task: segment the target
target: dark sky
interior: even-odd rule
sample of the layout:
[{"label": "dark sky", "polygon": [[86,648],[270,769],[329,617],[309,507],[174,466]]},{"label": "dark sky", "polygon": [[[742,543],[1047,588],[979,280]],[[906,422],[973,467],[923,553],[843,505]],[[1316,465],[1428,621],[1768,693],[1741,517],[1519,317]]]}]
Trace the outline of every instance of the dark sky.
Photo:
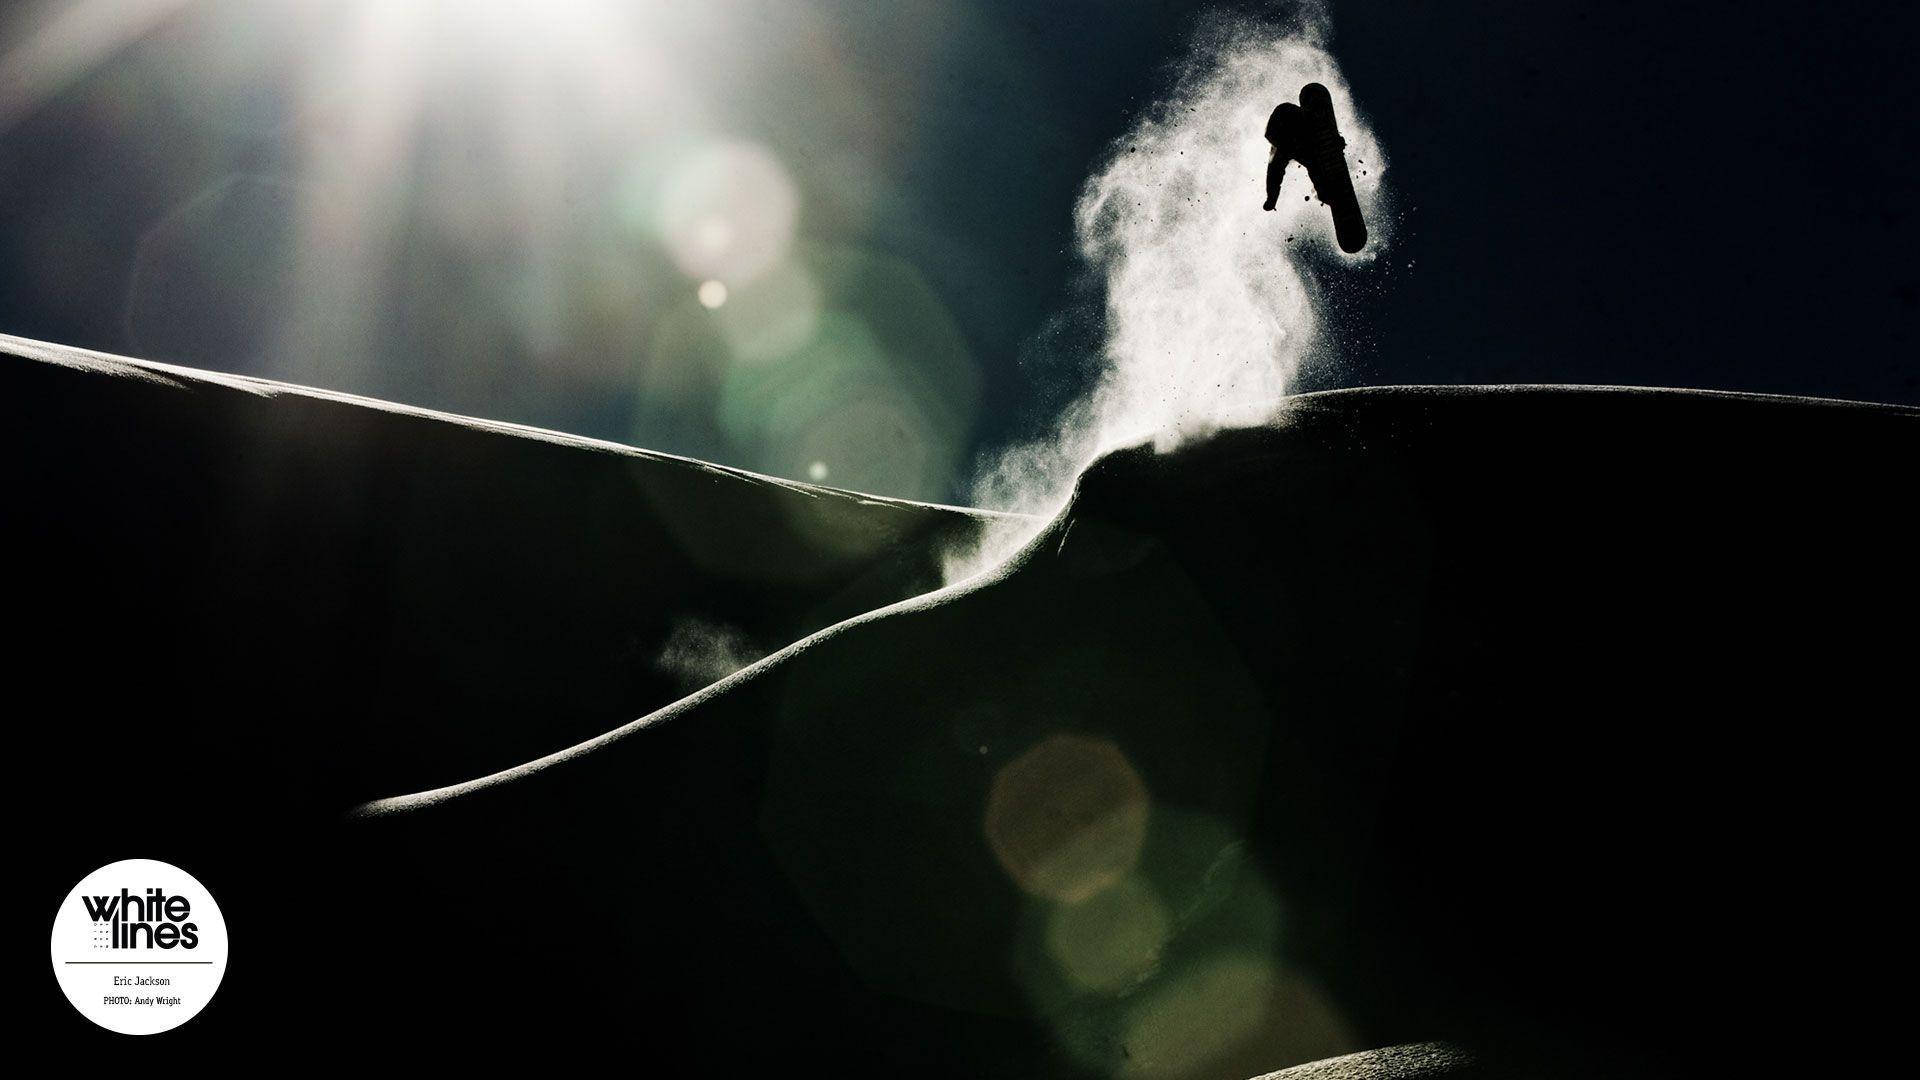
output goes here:
[{"label": "dark sky", "polygon": [[[1364,2],[1333,2],[1334,51],[1390,159],[1389,185],[1403,212],[1386,262],[1331,282],[1346,365],[1308,374],[1315,384],[1562,382],[1715,388],[1920,403],[1920,362],[1915,353],[1920,94],[1916,8],[1900,3]],[[1191,16],[1169,3],[1136,20],[1034,15],[1023,26],[1034,48],[1081,72],[1059,159],[1046,164],[1038,204],[1064,207],[1103,141],[1121,132],[1135,104],[1164,85],[1154,67],[1173,55]],[[1034,242],[1021,262],[1041,266],[1049,250]],[[1056,247],[1068,238],[1056,222],[1044,234]]]},{"label": "dark sky", "polygon": [[[1915,356],[1916,14],[1903,3],[1335,2],[1332,49],[1387,155],[1396,223],[1387,255],[1365,269],[1322,268],[1334,358],[1304,373],[1306,387],[1404,383],[1565,382],[1755,390],[1920,404]],[[219,369],[255,373],[575,431],[797,476],[807,447],[770,449],[727,428],[717,381],[668,400],[649,390],[662,326],[684,318],[692,293],[655,245],[610,246],[588,205],[615,186],[596,155],[552,159],[550,232],[583,239],[540,265],[571,319],[535,335],[493,298],[491,268],[523,257],[514,234],[479,245],[422,224],[444,209],[420,201],[459,187],[419,185],[381,230],[393,273],[364,306],[380,344],[332,367],[278,358],[263,343],[293,287],[275,259],[293,240],[300,193],[327,189],[299,148],[328,114],[285,81],[304,54],[302,40],[218,0],[171,15],[144,38],[106,57],[0,134],[0,331]],[[936,323],[971,369],[967,411],[939,424],[957,449],[912,476],[840,471],[830,480],[925,497],[959,498],[971,453],[1034,427],[1076,386],[1063,351],[1098,349],[1073,322],[1039,339],[1050,317],[1092,296],[1072,249],[1072,201],[1103,150],[1169,82],[1200,5],[1102,0],[924,5],[819,0],[809,8],[735,0],[744,16],[678,50],[712,75],[704,126],[765,144],[783,160],[805,197],[799,227],[816,280],[865,316],[878,352],[892,357]],[[470,152],[454,102],[402,161],[421,177]],[[671,125],[646,121],[631,144],[672,138]],[[19,22],[0,25],[0,56],[26,40]],[[510,107],[517,84],[500,77],[490,89]]]}]

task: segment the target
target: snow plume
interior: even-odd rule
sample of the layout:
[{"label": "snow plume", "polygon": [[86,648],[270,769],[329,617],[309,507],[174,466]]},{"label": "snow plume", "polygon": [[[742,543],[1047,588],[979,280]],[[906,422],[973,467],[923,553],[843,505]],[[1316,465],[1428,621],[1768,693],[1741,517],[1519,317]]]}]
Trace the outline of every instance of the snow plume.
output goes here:
[{"label": "snow plume", "polygon": [[656,665],[658,669],[674,677],[686,691],[697,690],[753,663],[765,655],[741,631],[719,623],[692,617],[676,619]]},{"label": "snow plume", "polygon": [[[1320,5],[1311,3],[1295,21],[1283,25],[1215,15],[1204,21],[1169,90],[1111,147],[1080,194],[1074,217],[1080,253],[1105,283],[1105,339],[1099,375],[1089,390],[1067,408],[1048,437],[1012,448],[986,464],[972,492],[978,505],[1039,515],[990,533],[978,548],[949,557],[947,580],[959,581],[1003,561],[1060,508],[1084,466],[1108,450],[1150,441],[1160,451],[1224,427],[1259,424],[1272,419],[1313,342],[1316,318],[1303,277],[1308,260],[1371,259],[1384,238],[1378,198],[1384,158],[1325,45],[1327,22]],[[1367,249],[1352,258],[1338,252],[1329,214],[1300,165],[1289,167],[1275,212],[1261,212],[1268,155],[1264,132],[1269,113],[1313,81],[1330,90],[1353,181],[1372,234]]]}]

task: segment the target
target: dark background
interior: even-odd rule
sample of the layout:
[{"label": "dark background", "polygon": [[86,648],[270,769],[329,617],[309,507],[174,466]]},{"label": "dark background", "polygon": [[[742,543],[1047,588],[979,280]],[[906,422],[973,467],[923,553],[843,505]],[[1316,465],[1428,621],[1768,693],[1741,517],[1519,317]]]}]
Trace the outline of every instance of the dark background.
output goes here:
[{"label": "dark background", "polygon": [[[1913,360],[1916,40],[1912,5],[1896,3],[1352,3],[1331,3],[1332,48],[1387,155],[1395,225],[1383,258],[1364,268],[1321,267],[1332,354],[1303,375],[1304,388],[1413,383],[1552,382],[1680,386],[1920,403]],[[315,186],[299,153],[315,107],[291,87],[311,35],[269,1],[202,0],[174,10],[0,130],[0,332],[335,388],[598,436],[805,478],[794,461],[721,431],[704,396],[665,402],[649,388],[661,321],[691,305],[691,290],[647,238],[603,249],[592,282],[616,281],[616,315],[579,318],[537,342],[500,319],[501,304],[476,285],[503,256],[425,224],[448,186],[415,185],[381,238],[394,273],[364,355],[273,356],[262,344],[291,280],[276,271],[292,211],[282,194]],[[828,481],[941,499],[963,498],[972,455],[1039,428],[1074,390],[1097,329],[1040,335],[1050,316],[1091,301],[1070,229],[1073,198],[1106,147],[1169,82],[1200,6],[1102,0],[877,5],[847,0],[798,5],[737,0],[726,21],[698,27],[672,48],[709,75],[703,128],[761,142],[785,160],[803,197],[800,235],[917,270],[977,373],[977,399],[950,434],[952,454],[909,477],[841,470]],[[204,217],[191,271],[138,280],[142,241],[196,200]],[[595,151],[559,159],[582,183],[550,221],[556,249],[603,234]],[[460,140],[467,113],[447,107],[429,115],[403,167],[423,172]],[[46,9],[26,6],[0,22],[0,57],[15,53]],[[632,133],[633,148],[675,137],[665,120]],[[1248,12],[1286,15],[1292,5],[1237,4]]]}]

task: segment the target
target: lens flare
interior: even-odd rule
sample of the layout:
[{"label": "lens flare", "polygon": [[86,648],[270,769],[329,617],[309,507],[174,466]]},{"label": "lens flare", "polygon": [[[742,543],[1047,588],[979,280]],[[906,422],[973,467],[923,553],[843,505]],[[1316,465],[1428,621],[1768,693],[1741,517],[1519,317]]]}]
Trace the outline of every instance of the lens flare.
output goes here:
[{"label": "lens flare", "polygon": [[831,463],[836,485],[877,494],[928,500],[952,499],[959,465],[974,422],[979,374],[947,309],[910,263],[874,252],[801,243],[779,262],[737,288],[729,281],[727,302],[694,328],[676,322],[672,334],[657,334],[646,381],[657,382],[656,369],[686,372],[703,367],[717,390],[712,419],[729,444],[725,460],[774,475],[812,479],[815,463]]},{"label": "lens flare", "polygon": [[1149,1078],[1178,1078],[1208,1076],[1246,1076],[1344,1054],[1356,1050],[1356,1040],[1346,1020],[1313,984],[1259,953],[1224,951],[1183,970],[1132,1007],[1123,1034],[1123,1076]]},{"label": "lens flare", "polygon": [[985,823],[986,838],[1003,869],[1028,893],[1073,904],[1087,900],[1125,877],[1138,859],[1146,831],[1150,801],[1147,789],[1125,756],[1112,742],[1081,735],[1053,735],[1002,767],[991,784]]},{"label": "lens flare", "polygon": [[694,279],[717,278],[737,283],[750,281],[779,262],[794,239],[799,207],[798,191],[782,163],[767,149],[754,143],[731,141],[703,146],[673,171],[660,196],[656,224],[662,239],[680,269]]},{"label": "lens flare", "polygon": [[737,362],[752,364],[777,361],[805,347],[814,337],[819,327],[823,304],[821,290],[807,270],[796,259],[787,259],[745,284],[729,290],[730,305],[719,316],[719,328]]},{"label": "lens flare", "polygon": [[1055,905],[1047,924],[1046,941],[1050,952],[1068,978],[1082,988],[1107,993],[1116,993],[1140,981],[1151,971],[1172,934],[1171,917],[1150,886],[1138,877],[1130,877],[1078,903]]}]

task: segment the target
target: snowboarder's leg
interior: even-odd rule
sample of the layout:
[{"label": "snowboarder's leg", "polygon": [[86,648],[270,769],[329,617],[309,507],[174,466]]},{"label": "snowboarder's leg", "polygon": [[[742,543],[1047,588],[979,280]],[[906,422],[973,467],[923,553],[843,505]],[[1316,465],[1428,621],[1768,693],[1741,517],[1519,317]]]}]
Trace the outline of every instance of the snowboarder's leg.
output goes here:
[{"label": "snowboarder's leg", "polygon": [[1270,159],[1266,175],[1266,200],[1263,206],[1264,210],[1271,211],[1275,209],[1279,190],[1290,159],[1277,153],[1277,149],[1270,147]]}]

